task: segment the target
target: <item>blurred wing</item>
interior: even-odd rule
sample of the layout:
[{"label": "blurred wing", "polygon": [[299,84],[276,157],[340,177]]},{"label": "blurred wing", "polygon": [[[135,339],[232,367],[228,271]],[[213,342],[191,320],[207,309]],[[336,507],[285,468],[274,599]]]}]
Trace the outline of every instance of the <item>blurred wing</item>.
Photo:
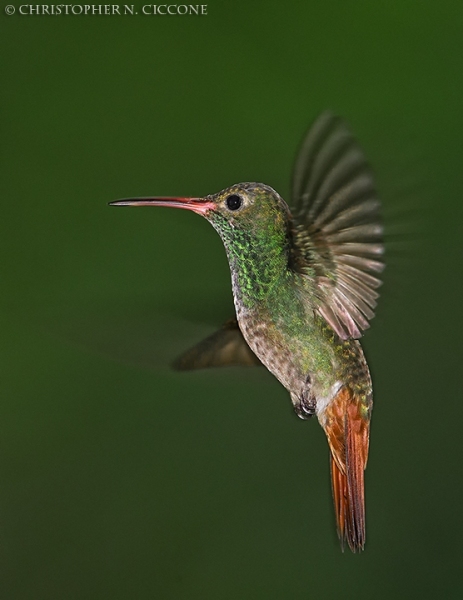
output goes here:
[{"label": "blurred wing", "polygon": [[188,370],[228,366],[257,366],[262,364],[249,347],[243,337],[236,320],[236,319],[226,322],[220,329],[184,353],[174,361],[173,367],[178,370]]},{"label": "blurred wing", "polygon": [[292,183],[292,213],[294,221],[294,267],[315,282],[318,312],[342,339],[361,337],[363,330],[369,327],[369,320],[373,317],[381,281],[373,273],[381,272],[384,266],[381,260],[383,254],[382,231],[379,215],[380,202],[377,198],[373,177],[363,153],[343,121],[329,112],[323,112],[309,130],[304,140],[295,164]]}]

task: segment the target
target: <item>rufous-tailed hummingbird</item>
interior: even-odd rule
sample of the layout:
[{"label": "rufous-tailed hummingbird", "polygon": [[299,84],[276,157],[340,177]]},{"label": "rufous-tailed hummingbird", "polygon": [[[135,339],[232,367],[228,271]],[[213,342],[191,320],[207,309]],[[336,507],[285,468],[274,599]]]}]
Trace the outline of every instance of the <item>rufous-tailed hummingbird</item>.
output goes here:
[{"label": "rufous-tailed hummingbird", "polygon": [[241,183],[204,198],[168,197],[124,199],[110,204],[121,206],[162,206],[188,209],[205,217],[218,232],[224,244],[230,266],[236,317],[211,336],[181,356],[176,363],[177,368],[187,369],[234,364],[252,365],[261,362],[288,389],[296,414],[304,420],[316,414],[326,434],[331,452],[331,475],[338,534],[342,545],[346,542],[354,553],[365,548],[364,472],[367,462],[372,401],[372,385],[368,367],[359,340],[374,314],[380,281],[374,274],[383,270],[383,246],[378,201],[372,175],[362,151],[343,122],[328,112],[321,114],[308,131],[297,157],[292,178],[292,199],[289,207],[274,189],[261,183]]}]

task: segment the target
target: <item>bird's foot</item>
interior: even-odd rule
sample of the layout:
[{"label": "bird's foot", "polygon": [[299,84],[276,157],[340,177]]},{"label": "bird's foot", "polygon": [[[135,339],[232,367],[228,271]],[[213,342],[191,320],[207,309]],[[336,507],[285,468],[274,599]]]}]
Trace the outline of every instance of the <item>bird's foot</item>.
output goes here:
[{"label": "bird's foot", "polygon": [[315,414],[316,410],[316,400],[313,394],[305,390],[298,398],[296,403],[294,405],[294,409],[297,415],[302,419],[306,420],[310,418]]}]

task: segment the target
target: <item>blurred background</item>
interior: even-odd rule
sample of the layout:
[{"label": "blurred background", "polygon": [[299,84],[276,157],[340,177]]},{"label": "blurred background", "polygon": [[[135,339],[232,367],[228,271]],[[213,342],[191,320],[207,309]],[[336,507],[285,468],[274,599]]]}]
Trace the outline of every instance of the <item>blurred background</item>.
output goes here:
[{"label": "blurred background", "polygon": [[[157,17],[137,16],[0,16],[1,85],[0,382],[0,591],[3,599],[158,598],[164,599],[307,598],[461,598],[463,484],[460,434],[463,412],[461,389],[463,134],[463,10],[461,2],[341,1],[313,2],[209,1],[207,16]],[[298,144],[311,121],[326,107],[347,119],[375,169],[391,240],[378,314],[364,340],[376,390],[370,457],[367,473],[367,546],[363,555],[342,554],[336,539],[329,478],[328,448],[320,426],[294,416],[287,393],[264,369],[234,369],[178,374],[161,365],[233,314],[228,266],[220,239],[206,221],[185,211],[109,208],[107,201],[134,195],[205,195],[240,181],[263,181],[288,198],[290,172]]]}]

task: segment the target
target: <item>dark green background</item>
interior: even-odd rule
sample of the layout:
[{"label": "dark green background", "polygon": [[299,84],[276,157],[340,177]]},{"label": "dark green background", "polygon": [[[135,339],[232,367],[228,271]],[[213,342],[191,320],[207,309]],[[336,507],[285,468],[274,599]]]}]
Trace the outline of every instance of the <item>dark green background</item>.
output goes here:
[{"label": "dark green background", "polygon": [[[5,599],[159,599],[462,598],[462,520],[463,480],[461,454],[462,393],[461,388],[463,164],[463,11],[461,1],[218,2],[211,0],[207,17],[26,17],[1,15],[1,176],[0,545],[1,597]],[[364,555],[341,554],[335,536],[329,485],[327,444],[317,422],[302,423],[292,413],[287,392],[265,371],[230,370],[181,375],[156,366],[175,354],[180,330],[193,340],[230,315],[229,273],[220,239],[206,221],[181,211],[108,208],[106,202],[125,196],[157,194],[203,195],[243,180],[265,181],[287,197],[292,160],[305,127],[325,107],[347,118],[374,166],[392,239],[379,312],[364,341],[375,383],[375,405],[367,482],[368,540]]]}]

